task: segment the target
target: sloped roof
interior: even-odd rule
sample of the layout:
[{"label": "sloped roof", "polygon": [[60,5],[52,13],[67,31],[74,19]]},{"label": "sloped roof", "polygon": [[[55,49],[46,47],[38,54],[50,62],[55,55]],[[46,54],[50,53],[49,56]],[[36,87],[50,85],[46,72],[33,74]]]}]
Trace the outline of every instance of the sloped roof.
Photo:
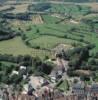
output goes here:
[{"label": "sloped roof", "polygon": [[98,94],[98,84],[93,84],[91,87],[91,92],[97,92]]},{"label": "sloped roof", "polygon": [[73,89],[84,89],[85,88],[85,84],[83,83],[78,83],[73,85]]}]

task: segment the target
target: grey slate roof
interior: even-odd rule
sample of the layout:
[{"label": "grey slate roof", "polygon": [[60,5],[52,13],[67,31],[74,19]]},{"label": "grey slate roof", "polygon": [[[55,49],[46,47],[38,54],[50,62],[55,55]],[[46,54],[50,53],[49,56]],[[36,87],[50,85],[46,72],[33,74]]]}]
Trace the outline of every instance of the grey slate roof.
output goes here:
[{"label": "grey slate roof", "polygon": [[93,92],[98,93],[98,84],[93,84],[91,87],[91,92]]}]

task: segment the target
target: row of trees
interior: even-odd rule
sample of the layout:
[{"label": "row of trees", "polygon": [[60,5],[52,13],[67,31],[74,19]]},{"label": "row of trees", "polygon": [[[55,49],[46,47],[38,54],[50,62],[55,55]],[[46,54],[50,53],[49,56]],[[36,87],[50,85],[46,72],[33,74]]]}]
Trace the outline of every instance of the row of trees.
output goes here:
[{"label": "row of trees", "polygon": [[11,19],[15,19],[26,20],[30,20],[30,18],[29,13],[23,13],[15,14],[9,13],[5,13],[4,15],[3,13],[1,17],[4,18]]},{"label": "row of trees", "polygon": [[30,11],[45,11],[50,8],[51,8],[51,4],[49,3],[42,3],[38,4],[34,4],[29,6],[28,9]]}]

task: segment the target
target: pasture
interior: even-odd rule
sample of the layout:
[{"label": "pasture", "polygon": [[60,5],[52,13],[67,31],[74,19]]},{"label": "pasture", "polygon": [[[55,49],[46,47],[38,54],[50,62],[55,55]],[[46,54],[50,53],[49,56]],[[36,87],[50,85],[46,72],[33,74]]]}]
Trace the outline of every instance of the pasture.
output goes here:
[{"label": "pasture", "polygon": [[[20,36],[13,39],[0,42],[0,53],[5,54],[3,53],[18,55],[23,54],[29,54],[33,56],[38,56],[42,58],[48,55],[51,55],[49,51],[46,50],[51,50],[57,46],[59,44],[66,44],[70,45],[77,44],[77,46],[87,45],[89,43],[95,44],[96,47],[90,52],[92,52],[96,53],[98,49],[98,34],[95,32],[93,31],[92,33],[92,28],[95,30],[98,30],[98,23],[93,23],[94,27],[90,24],[83,22],[83,20],[91,20],[94,22],[98,20],[98,14],[88,13],[89,12],[91,8],[87,6],[81,5],[70,4],[66,5],[62,4],[51,4],[47,10],[44,11],[49,12],[48,14],[32,14],[31,16],[31,20],[24,20],[26,21],[16,19],[10,20],[9,19],[10,24],[8,25],[14,29],[12,30],[19,31],[21,30],[21,34],[24,34],[25,36],[25,40],[21,40]],[[23,5],[25,6],[18,7],[18,10],[22,7],[27,9],[27,5]],[[31,4],[31,7],[28,9],[33,11],[34,9]],[[29,46],[26,46],[25,42],[28,42]],[[41,5],[39,8],[43,7],[45,5]],[[37,5],[33,6],[35,7],[39,6]],[[34,48],[39,48],[39,50]],[[55,13],[50,13],[50,12],[54,12]],[[16,10],[15,12],[17,12]]]},{"label": "pasture", "polygon": [[[95,52],[96,52],[98,47],[97,48],[98,38],[97,40],[97,35],[96,33],[92,33],[91,31],[91,27],[88,25],[84,23],[80,22],[78,24],[74,23],[73,23],[70,21],[66,21],[66,23],[61,23],[62,18],[59,18],[49,15],[33,15],[33,22],[31,21],[22,21],[16,20],[16,21],[14,20],[12,24],[16,29],[17,26],[17,29],[20,28],[23,30],[26,36],[26,41],[28,41],[30,43],[31,47],[35,47],[37,46],[41,48],[47,49],[51,49],[58,45],[59,44],[67,44],[72,45],[74,43],[79,43],[81,45],[86,45],[85,41],[90,42],[95,44],[96,46],[93,50]],[[34,20],[35,16],[37,16],[38,19],[42,19],[40,21],[36,22],[38,20]],[[84,17],[86,20],[86,18],[93,19],[93,17],[90,17],[90,15]],[[25,29],[27,29],[30,28],[30,30],[29,31]],[[97,24],[95,26],[97,29]],[[95,19],[95,16],[94,17]],[[58,22],[60,23],[57,23]]]},{"label": "pasture", "polygon": [[26,46],[23,42],[20,37],[17,37],[13,39],[0,42],[0,54],[12,54],[16,56],[19,55],[24,55],[28,54],[34,57],[37,56],[41,58],[42,60],[47,54],[49,57],[50,53],[50,52],[42,50],[33,49]]},{"label": "pasture", "polygon": [[14,7],[15,9],[9,13],[15,13],[13,14],[22,13],[28,12],[27,11],[29,4],[22,4],[18,5],[14,5]]}]

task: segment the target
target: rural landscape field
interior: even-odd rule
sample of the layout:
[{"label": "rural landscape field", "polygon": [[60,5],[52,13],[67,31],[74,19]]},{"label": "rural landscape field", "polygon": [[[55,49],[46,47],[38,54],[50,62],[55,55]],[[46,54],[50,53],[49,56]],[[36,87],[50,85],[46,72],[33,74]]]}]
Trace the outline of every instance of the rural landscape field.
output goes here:
[{"label": "rural landscape field", "polygon": [[[39,50],[36,50],[36,52],[43,51],[40,49],[47,49],[47,50],[43,50],[45,52],[46,52],[46,55],[50,53],[48,53],[50,51],[54,48],[58,45],[61,44],[72,45],[76,44],[77,45],[85,45],[89,43],[97,45],[92,51],[96,52],[98,48],[97,46],[98,41],[96,32],[97,30],[97,26],[98,26],[96,22],[97,20],[97,13],[90,13],[92,9],[90,6],[83,5],[67,4],[48,4],[47,3],[45,4],[35,4],[34,7],[32,3],[32,5],[23,4],[23,6],[19,5],[16,5],[14,10],[13,10],[6,11],[9,15],[8,17],[11,17],[10,12],[14,17],[14,13],[17,13],[17,17],[19,13],[23,13],[25,14],[25,12],[31,14],[27,16],[31,17],[30,18],[30,20],[25,20],[13,19],[9,19],[11,18],[6,19],[6,23],[5,23],[7,28],[10,27],[11,29],[12,30],[18,32],[22,32],[21,36],[22,35],[24,39],[21,44],[23,44],[23,46],[21,46],[24,50],[24,46],[26,43],[30,45],[29,46],[27,51],[30,55],[29,49],[31,48],[35,49],[39,48]],[[3,42],[5,43],[5,41],[3,41],[0,43],[1,51],[0,49],[1,54],[4,53],[6,53],[6,49],[3,49]],[[95,21],[94,26],[93,24],[94,29],[92,29],[92,23],[88,20]],[[13,55],[13,51],[8,49],[7,53],[10,54],[12,53]],[[10,42],[11,40],[9,41],[8,39],[7,45],[10,46]],[[20,49],[18,49],[17,53],[15,54],[20,54]],[[18,44],[16,40],[15,43],[11,44],[11,45]],[[23,50],[24,52],[21,53],[25,54],[25,51]],[[23,12],[22,12],[22,8],[20,7],[23,7]],[[3,19],[1,18],[1,23]],[[11,7],[9,4],[9,8]],[[48,49],[49,51],[47,53],[47,51]],[[46,8],[47,5],[49,6]],[[1,8],[4,9],[4,7]],[[32,53],[34,52],[32,51],[31,51]],[[23,16],[26,17],[25,15]],[[93,32],[91,31],[94,30]],[[44,8],[45,6],[45,10]],[[24,9],[25,7],[25,11]],[[9,49],[9,47],[7,48]],[[5,8],[6,10],[6,7]],[[4,12],[5,13],[5,10]],[[87,21],[89,22],[86,22]],[[40,53],[39,54],[40,56]]]},{"label": "rural landscape field", "polygon": [[[90,84],[92,90],[93,83],[98,83],[98,0],[50,0],[52,1],[46,0],[6,0],[2,1],[2,0],[0,2],[0,91],[2,91],[1,87],[2,88],[7,85],[13,91],[15,96],[19,92],[21,93],[20,97],[22,98],[22,93],[26,92],[29,95],[31,95],[31,89],[33,94],[30,100],[96,100],[98,99],[98,96],[94,96],[95,99],[91,96],[88,96],[88,94],[84,95],[87,91],[83,88],[84,90],[84,94],[80,94],[75,91],[76,88],[74,86],[75,84],[80,87],[85,86],[89,86]],[[45,88],[44,85],[52,89],[56,89],[67,98],[67,96],[74,95],[79,99],[59,99],[55,97],[51,96],[47,99],[47,95],[44,99],[38,95],[37,97],[34,93],[41,91]],[[8,99],[4,95],[4,99],[1,93],[0,96],[2,99],[0,100],[17,100],[12,98]],[[39,83],[39,77],[44,80],[43,84]],[[41,84],[41,88],[35,87],[35,83],[37,85]],[[90,99],[85,99],[87,95]],[[93,95],[93,92],[87,92]],[[30,85],[32,87],[29,92]],[[27,90],[27,85],[28,87],[28,93]],[[81,92],[82,89],[78,90]],[[49,85],[47,86],[47,81]],[[23,100],[25,99],[19,99],[19,100]],[[10,91],[7,88],[6,90]],[[36,81],[36,83],[32,82]],[[28,100],[30,99],[26,99],[24,100]],[[34,99],[33,97],[34,94]]]}]

